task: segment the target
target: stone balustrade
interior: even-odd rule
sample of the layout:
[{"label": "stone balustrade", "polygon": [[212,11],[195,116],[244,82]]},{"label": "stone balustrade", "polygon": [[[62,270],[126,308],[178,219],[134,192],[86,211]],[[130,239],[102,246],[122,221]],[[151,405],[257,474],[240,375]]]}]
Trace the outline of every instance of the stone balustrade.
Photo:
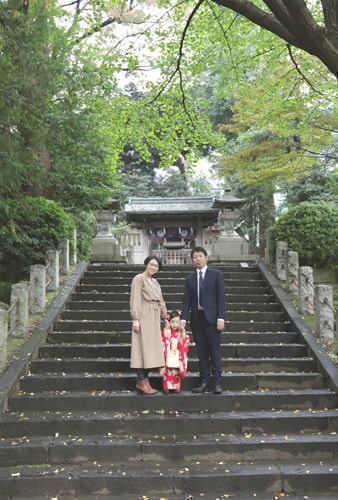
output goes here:
[{"label": "stone balustrade", "polygon": [[[13,284],[11,290],[10,307],[7,311],[0,309],[0,371],[4,369],[7,361],[7,345],[8,337],[19,339],[24,338],[28,332],[29,326],[29,314],[43,314],[46,304],[46,291],[58,291],[60,280],[60,275],[66,275],[69,271],[69,263],[76,264],[76,254],[70,256],[69,240],[65,238],[58,242],[58,250],[48,250],[46,254],[46,265],[39,264],[30,266],[30,274],[29,285],[22,283]],[[10,318],[9,326],[10,328],[8,331],[8,318]]]},{"label": "stone balustrade", "polygon": [[281,241],[276,243],[276,276],[286,287],[288,292],[298,296],[298,307],[301,314],[306,315],[312,315],[316,312],[316,331],[319,337],[320,341],[326,344],[334,341],[335,335],[338,336],[334,329],[335,318],[337,330],[337,312],[333,305],[333,287],[328,285],[314,285],[313,276],[313,268],[308,266],[298,267],[298,253],[293,251],[288,251],[288,243]]}]

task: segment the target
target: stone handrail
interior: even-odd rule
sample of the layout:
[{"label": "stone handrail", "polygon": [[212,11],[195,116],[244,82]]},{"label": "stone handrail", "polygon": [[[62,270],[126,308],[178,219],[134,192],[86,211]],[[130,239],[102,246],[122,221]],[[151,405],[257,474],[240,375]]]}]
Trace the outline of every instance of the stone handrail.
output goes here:
[{"label": "stone handrail", "polygon": [[[30,274],[29,285],[22,283],[13,284],[11,288],[10,306],[8,310],[0,309],[0,371],[3,370],[7,362],[7,343],[9,337],[20,339],[25,337],[28,332],[29,326],[29,314],[43,314],[46,304],[46,291],[58,291],[60,280],[60,275],[66,275],[69,271],[70,264],[76,264],[76,253],[70,255],[69,241],[66,237],[58,242],[58,250],[48,250],[46,254],[46,265],[39,264],[30,266]],[[10,313],[10,327],[8,331],[8,319]],[[74,237],[76,240],[76,234],[74,231]]]},{"label": "stone handrail", "polygon": [[[337,325],[337,311],[333,305],[333,287],[329,285],[325,285],[321,284],[317,285],[313,285],[313,268],[308,266],[298,267],[298,256],[297,252],[288,251],[288,246],[287,242],[277,242],[276,249],[276,275],[278,279],[286,284],[287,291],[298,296],[298,307],[301,314],[308,315],[313,315],[316,311],[316,330],[322,343],[332,343],[336,334],[338,339]],[[334,329],[334,322],[336,319],[336,332]]]}]

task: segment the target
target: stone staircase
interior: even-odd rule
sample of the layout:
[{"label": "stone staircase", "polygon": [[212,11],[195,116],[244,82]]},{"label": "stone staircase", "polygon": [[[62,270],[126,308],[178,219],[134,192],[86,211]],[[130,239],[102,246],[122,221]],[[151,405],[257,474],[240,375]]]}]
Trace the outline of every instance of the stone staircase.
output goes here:
[{"label": "stone staircase", "polygon": [[[198,381],[196,348],[190,346],[187,378],[183,381],[181,394],[136,395],[134,374],[129,367],[131,321],[129,311],[130,279],[144,267],[105,264],[89,266],[62,314],[40,350],[40,357],[31,362],[30,373],[22,378],[19,392],[9,398],[9,408],[0,421],[0,499],[84,499],[121,498],[129,500],[171,498],[236,499],[272,499],[274,495],[292,498],[338,498],[338,420],[336,393],[302,335],[293,325],[272,292],[260,268],[251,264],[247,268],[230,262],[215,266],[224,272],[227,304],[226,331],[222,334],[223,378],[223,395],[191,393]],[[194,268],[167,266],[158,275],[168,309],[181,309],[185,277]],[[151,385],[161,388],[157,373],[152,373]]]}]

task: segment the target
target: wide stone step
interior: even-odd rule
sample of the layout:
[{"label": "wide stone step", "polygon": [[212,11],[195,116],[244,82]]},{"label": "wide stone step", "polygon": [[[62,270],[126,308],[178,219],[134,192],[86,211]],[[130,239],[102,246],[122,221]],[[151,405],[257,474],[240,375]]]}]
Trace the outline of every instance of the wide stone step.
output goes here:
[{"label": "wide stone step", "polygon": [[[81,331],[91,331],[126,332],[131,330],[131,320],[121,320],[112,321],[108,320],[104,321],[88,320],[77,321],[65,320],[60,320],[55,322],[54,327],[54,331],[64,332]],[[247,322],[233,321],[229,322],[226,318],[225,325],[225,331],[230,332],[286,332],[291,331],[291,324],[288,322],[266,322],[262,321],[258,322],[251,321]]]},{"label": "wide stone step", "polygon": [[[99,284],[83,284],[79,285],[78,289],[78,293],[89,293],[87,292],[96,293],[121,293],[130,294],[130,285],[106,285],[98,283]],[[226,294],[241,294],[242,296],[260,294],[260,295],[269,294],[269,288],[266,286],[243,286],[243,283],[235,286],[226,285]],[[170,286],[168,285],[161,288],[164,297],[168,294],[178,294],[183,296],[184,290],[184,286],[178,285],[174,285]]]},{"label": "wide stone step", "polygon": [[[84,276],[81,280],[81,285],[101,285],[123,287],[130,287],[132,278],[123,278],[118,276],[112,277],[104,277]],[[225,284],[226,288],[241,287],[243,286],[257,288],[266,286],[265,280],[257,278],[255,279],[250,279],[246,276],[241,279],[236,279],[230,278],[225,280]],[[164,278],[163,276],[157,278],[163,290],[172,288],[184,290],[185,282],[184,276],[179,278],[171,277]]]},{"label": "wide stone step", "polygon": [[[108,373],[110,374],[94,374],[90,377],[84,374],[65,374],[43,375],[32,375],[22,380],[21,389],[26,393],[50,391],[83,391],[87,392],[100,391],[125,391],[123,390],[135,391],[135,375],[131,373],[127,375]],[[222,378],[222,387],[224,391],[256,390],[261,389],[279,390],[284,389],[323,389],[325,386],[325,378],[322,374],[292,373],[287,374],[275,373],[262,373],[258,374],[238,373],[227,374],[226,372]],[[182,382],[182,391],[192,390],[197,384],[197,377],[188,375]],[[154,381],[153,386],[161,391],[161,385],[159,381]]]},{"label": "wide stone step", "polygon": [[[2,416],[0,439],[20,437],[43,436],[103,436],[136,435],[145,439],[150,439],[156,435],[186,438],[196,435],[200,435],[202,428],[204,435],[213,434],[254,434],[262,436],[266,434],[275,434],[288,435],[291,429],[293,433],[299,432],[303,434],[320,433],[334,433],[338,431],[338,410],[327,410],[318,411],[309,410],[283,411],[233,412],[227,413],[222,411],[210,413],[204,408],[197,412],[164,410],[124,412],[113,411],[109,412],[62,412],[32,413],[28,411],[21,413],[10,412]],[[167,397],[177,397],[173,395]]]},{"label": "wide stone step", "polygon": [[[83,277],[106,278],[119,278],[132,279],[137,274],[136,270],[92,270],[88,268]],[[246,279],[250,280],[255,279],[261,279],[262,275],[258,269],[253,269],[242,271],[238,269],[232,271],[219,267],[213,267],[222,271],[225,280],[230,279]],[[184,268],[180,269],[177,267],[172,270],[161,270],[157,275],[159,279],[184,279],[195,270],[192,266],[189,270]],[[144,268],[139,270],[139,272],[143,272]]]},{"label": "wide stone step", "polygon": [[160,392],[152,396],[138,395],[129,391],[113,393],[104,391],[92,393],[84,392],[72,392],[62,391],[58,393],[53,392],[47,393],[19,393],[10,398],[10,411],[71,411],[89,410],[94,411],[108,411],[137,412],[162,410],[177,411],[197,411],[204,407],[207,412],[222,411],[242,411],[277,410],[303,410],[310,409],[315,411],[325,408],[331,409],[335,408],[336,396],[334,391],[325,390],[291,390],[270,391],[268,390],[223,392],[220,396],[212,393],[196,394],[184,391],[171,397]]},{"label": "wide stone step", "polygon": [[[89,301],[98,302],[104,301],[118,303],[123,302],[129,309],[130,301],[130,290],[123,293],[115,292],[117,293],[99,292],[97,290],[94,292],[80,292],[78,291],[72,294],[72,300],[75,302]],[[243,295],[240,288],[234,290],[238,293],[229,293],[228,289],[226,295],[226,303],[247,303],[251,304],[268,303],[274,303],[275,301],[273,295],[267,293],[262,295],[252,294],[254,295]],[[183,294],[177,297],[177,294],[166,293],[164,298],[166,302],[179,302],[182,306]]]},{"label": "wide stone step", "polygon": [[74,437],[34,438],[4,439],[0,441],[0,467],[14,466],[20,464],[44,464],[48,463],[52,465],[81,464],[98,461],[102,464],[112,462],[112,457],[115,464],[150,462],[154,463],[179,464],[186,467],[197,462],[204,464],[210,462],[221,461],[226,465],[235,463],[239,461],[276,461],[280,463],[292,460],[296,454],[299,460],[317,460],[326,461],[335,458],[338,442],[338,436],[334,434],[303,435],[290,434],[286,436],[276,435],[254,436],[250,433],[243,436],[215,435],[205,437],[199,433],[198,438],[190,440],[173,436],[154,436],[148,440],[144,440],[135,435],[123,437],[108,436],[104,437]]},{"label": "wide stone step", "polygon": [[[118,311],[124,313],[128,313],[130,319],[130,301],[92,301],[69,301],[67,304],[67,311],[107,311],[105,310],[114,311]],[[280,312],[280,305],[276,303],[258,303],[254,304],[250,303],[234,303],[226,302],[226,312],[239,311],[246,312],[244,311],[263,312]],[[174,302],[166,298],[166,305],[168,310],[175,309],[180,309],[182,306],[182,300],[178,300]]]},{"label": "wide stone step", "polygon": [[[112,373],[114,367],[117,373],[129,371],[130,361],[128,360],[95,359],[72,359],[39,359],[31,361],[31,372],[36,374],[49,373],[57,373],[61,372],[68,373],[78,373],[82,372],[87,374],[94,373]],[[315,369],[315,364],[313,359],[302,359],[296,358],[292,359],[288,358],[273,358],[269,359],[253,358],[234,358],[223,361],[223,369],[228,372],[237,373],[278,372],[308,372]],[[189,359],[188,371],[197,371],[197,359],[193,360]],[[158,371],[154,370],[154,373]]]},{"label": "wide stone step", "polygon": [[[130,353],[130,345],[118,345],[114,344],[110,345],[105,344],[99,345],[54,345],[46,344],[40,348],[40,358],[62,358],[66,359],[73,358],[108,358],[114,360],[118,360],[126,357],[129,361]],[[308,347],[303,344],[269,344],[265,345],[259,344],[221,344],[221,351],[222,358],[256,358],[263,357],[275,358],[284,357],[295,358],[308,356]],[[197,357],[197,352],[194,344],[189,348],[190,358]]]},{"label": "wide stone step", "polygon": [[[330,499],[329,495],[336,495],[338,491],[338,468],[336,462],[317,461],[298,465],[294,464],[264,464],[260,465],[247,463],[225,465],[224,463],[211,462],[207,465],[201,464],[190,464],[188,468],[181,465],[151,464],[145,463],[125,466],[110,464],[106,465],[96,464],[55,466],[23,467],[19,471],[8,468],[0,469],[0,492],[6,491],[6,496],[0,496],[1,500],[9,497],[26,500],[58,495],[61,490],[63,498],[74,495],[74,490],[79,498],[86,499],[89,495],[107,498],[127,499],[142,498],[158,499],[173,494],[188,498],[195,495],[209,500],[222,497],[247,499],[253,496],[265,500],[276,493],[306,495],[310,490],[311,496],[324,491]],[[105,496],[110,494],[114,497]],[[115,496],[117,491],[119,496]]]},{"label": "wide stone step", "polygon": [[[87,310],[78,310],[64,311],[62,314],[62,320],[68,320],[109,321],[131,320],[130,311],[128,310]],[[279,311],[275,312],[267,311],[228,311],[226,317],[227,321],[248,322],[282,322],[285,318],[284,313]]]},{"label": "wide stone step", "polygon": [[[92,332],[51,332],[48,334],[47,341],[50,344],[119,344],[121,343],[126,344],[130,343],[131,332],[122,332],[118,333],[104,332]],[[227,333],[229,332],[222,332],[221,337],[221,342],[230,344],[235,343],[258,344],[301,343],[304,341],[297,332],[280,333],[276,332],[272,333],[259,333],[237,332]],[[193,342],[193,338],[191,336],[191,342]]]}]

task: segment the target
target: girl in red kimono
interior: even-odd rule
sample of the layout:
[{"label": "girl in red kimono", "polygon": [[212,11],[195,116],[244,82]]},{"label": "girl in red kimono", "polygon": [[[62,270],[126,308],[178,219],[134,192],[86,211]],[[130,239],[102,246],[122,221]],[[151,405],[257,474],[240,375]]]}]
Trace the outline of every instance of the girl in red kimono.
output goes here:
[{"label": "girl in red kimono", "polygon": [[187,354],[189,347],[190,340],[185,331],[180,328],[180,322],[181,320],[179,311],[172,311],[169,316],[169,328],[166,327],[162,332],[161,331],[164,350],[165,366],[160,369],[160,374],[163,378],[163,392],[168,393],[171,391],[179,393],[181,389],[181,379],[185,378],[187,369]]}]

